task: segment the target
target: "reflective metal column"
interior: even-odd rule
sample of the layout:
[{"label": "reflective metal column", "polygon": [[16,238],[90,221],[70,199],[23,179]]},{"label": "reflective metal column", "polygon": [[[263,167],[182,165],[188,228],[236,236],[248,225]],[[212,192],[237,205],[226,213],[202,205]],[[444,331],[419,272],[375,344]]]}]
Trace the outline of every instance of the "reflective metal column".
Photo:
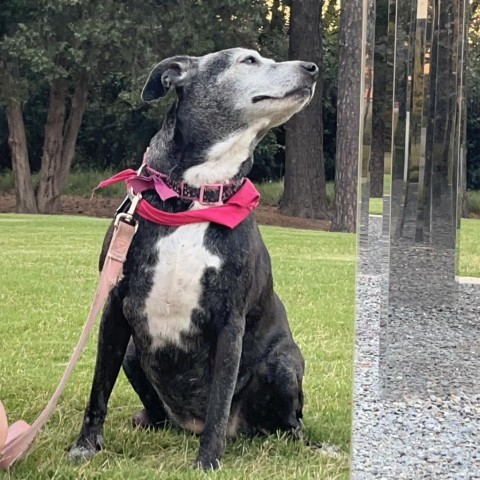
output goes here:
[{"label": "reflective metal column", "polygon": [[[366,39],[371,39],[371,30],[375,31],[373,68],[366,70],[366,77],[373,85],[373,94],[365,95],[363,149],[361,160],[364,184],[360,197],[359,254],[357,280],[357,327],[355,369],[353,455],[353,478],[480,478],[480,458],[476,436],[480,434],[480,294],[479,288],[456,283],[457,234],[461,181],[460,156],[464,146],[463,125],[464,45],[466,0],[376,0],[374,23],[368,21],[372,14],[372,4],[365,0]],[[383,172],[384,190],[379,192],[376,176]],[[379,208],[379,193],[383,194],[383,208]],[[368,67],[369,40],[366,45]]]},{"label": "reflective metal column", "polygon": [[[393,135],[389,290],[387,327],[388,335],[381,335],[386,357],[379,367],[385,372],[383,386],[385,395],[393,400],[408,395],[440,394],[451,391],[460,386],[473,392],[474,386],[470,380],[470,373],[480,365],[461,350],[458,333],[462,328],[462,318],[458,316],[458,288],[455,278],[456,243],[459,155],[458,145],[461,129],[461,97],[462,51],[458,48],[464,37],[463,2],[458,0],[418,0],[418,2],[397,2],[397,25],[394,102],[398,107],[398,119]],[[466,360],[465,368],[460,368],[458,363]]]}]

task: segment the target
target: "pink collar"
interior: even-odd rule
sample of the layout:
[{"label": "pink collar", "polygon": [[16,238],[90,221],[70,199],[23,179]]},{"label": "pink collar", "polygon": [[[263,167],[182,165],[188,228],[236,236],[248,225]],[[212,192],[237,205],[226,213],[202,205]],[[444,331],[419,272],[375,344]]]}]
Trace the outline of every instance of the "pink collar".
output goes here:
[{"label": "pink collar", "polygon": [[[140,176],[141,169],[138,173],[132,169],[127,169],[98,184],[97,188],[106,187],[124,180],[128,190],[132,190],[135,195],[149,189],[155,189],[163,201],[176,197],[200,201],[202,205],[211,205],[204,208],[173,213],[163,211],[156,208],[143,199],[138,202],[137,212],[140,216],[154,223],[169,226],[180,226],[193,223],[206,222],[211,222],[226,226],[232,229],[242,222],[258,205],[261,196],[249,179],[245,179],[240,182],[227,182],[223,184],[210,184],[204,185],[199,189],[200,195],[199,199],[181,195],[167,184],[169,180],[167,176],[152,169],[156,174],[149,177]],[[212,189],[212,187],[218,187],[218,199],[212,202],[205,199],[205,193]]]}]

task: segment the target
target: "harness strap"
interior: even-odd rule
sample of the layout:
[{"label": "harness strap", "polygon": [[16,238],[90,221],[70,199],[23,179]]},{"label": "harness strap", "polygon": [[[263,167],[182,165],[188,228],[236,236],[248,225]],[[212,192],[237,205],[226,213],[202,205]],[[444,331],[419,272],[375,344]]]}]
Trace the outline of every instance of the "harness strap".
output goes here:
[{"label": "harness strap", "polygon": [[0,470],[6,470],[17,460],[27,452],[38,432],[48,419],[53,411],[78,360],[84,348],[96,319],[106,300],[111,290],[121,277],[124,262],[136,230],[136,227],[132,220],[133,207],[127,214],[120,214],[115,221],[115,228],[93,301],[88,317],[80,338],[61,379],[54,393],[45,408],[31,426],[21,419],[8,427],[7,418],[3,406],[0,401]]}]

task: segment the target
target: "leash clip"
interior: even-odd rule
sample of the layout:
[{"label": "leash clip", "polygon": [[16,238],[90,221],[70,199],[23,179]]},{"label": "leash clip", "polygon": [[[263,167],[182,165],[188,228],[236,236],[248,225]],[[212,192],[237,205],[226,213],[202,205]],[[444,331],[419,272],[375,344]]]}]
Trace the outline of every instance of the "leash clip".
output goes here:
[{"label": "leash clip", "polygon": [[125,212],[121,212],[116,215],[114,223],[114,226],[118,226],[119,222],[122,221],[130,225],[137,227],[137,223],[133,216],[135,212],[142,197],[141,193],[135,194],[133,193],[133,189],[131,187],[129,196],[131,199],[131,203],[129,209]]}]

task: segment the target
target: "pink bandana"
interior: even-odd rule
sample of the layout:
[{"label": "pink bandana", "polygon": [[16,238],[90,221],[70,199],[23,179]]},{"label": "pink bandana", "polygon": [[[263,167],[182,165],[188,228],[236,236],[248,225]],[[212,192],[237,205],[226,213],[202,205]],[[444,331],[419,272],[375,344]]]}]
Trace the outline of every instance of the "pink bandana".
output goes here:
[{"label": "pink bandana", "polygon": [[[244,183],[237,192],[230,197],[224,204],[212,206],[196,210],[189,210],[175,213],[165,212],[154,207],[145,200],[141,198],[136,211],[140,216],[154,223],[170,226],[180,226],[193,223],[206,222],[211,222],[226,226],[233,229],[243,221],[259,203],[260,195],[253,184],[249,179],[245,179]],[[106,187],[124,180],[128,187],[132,187],[135,194],[148,189],[155,189],[162,200],[180,196],[175,191],[166,185],[162,178],[163,174],[147,177],[138,175],[134,169],[127,169],[98,184],[97,188]]]}]

